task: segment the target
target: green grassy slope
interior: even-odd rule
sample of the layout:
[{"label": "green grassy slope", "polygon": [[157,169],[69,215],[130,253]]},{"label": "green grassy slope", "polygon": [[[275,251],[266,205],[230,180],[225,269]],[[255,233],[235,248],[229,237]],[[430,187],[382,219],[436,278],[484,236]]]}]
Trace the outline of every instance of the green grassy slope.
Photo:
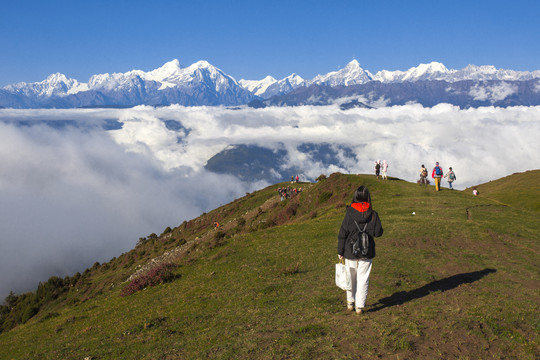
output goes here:
[{"label": "green grassy slope", "polygon": [[[477,186],[478,191],[481,196],[496,200],[516,208],[532,210],[540,213],[540,200],[537,195],[538,193],[538,180],[540,177],[540,170],[532,170],[522,173],[518,173],[493,181]],[[473,188],[465,190],[471,192]]]},{"label": "green grassy slope", "polygon": [[[468,191],[440,191],[394,179],[383,181],[369,175],[333,175],[317,184],[300,184],[305,190],[294,198],[280,202],[276,190],[280,184],[255,192],[162,234],[141,239],[135,249],[105,264],[98,264],[84,273],[73,287],[42,307],[28,322],[0,334],[0,359],[250,359],[356,359],[360,358],[423,359],[482,359],[493,358],[536,359],[539,355],[540,223],[537,212],[487,198],[488,187],[476,198]],[[377,240],[377,256],[374,260],[366,313],[360,316],[345,310],[345,293],[334,285],[334,266],[336,262],[337,232],[354,189],[362,184],[368,186],[386,233]],[[174,280],[124,297],[119,296],[128,277],[156,257],[176,265]],[[540,189],[527,189],[528,197],[540,199]],[[530,182],[515,186],[511,190],[518,192]],[[213,229],[213,221],[219,221],[223,229]]]}]

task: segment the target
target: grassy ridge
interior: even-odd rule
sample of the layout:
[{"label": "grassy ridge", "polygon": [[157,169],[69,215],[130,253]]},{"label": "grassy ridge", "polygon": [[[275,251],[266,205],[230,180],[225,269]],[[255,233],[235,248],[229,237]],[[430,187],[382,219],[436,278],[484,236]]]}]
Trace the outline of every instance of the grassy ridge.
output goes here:
[{"label": "grassy ridge", "polygon": [[[540,170],[532,170],[522,173],[518,173],[493,181],[481,185],[477,187],[481,195],[485,197],[491,198],[518,209],[525,209],[540,212],[540,202],[537,196],[538,191],[538,187],[537,183],[540,176]],[[465,191],[472,191],[472,188]]]},{"label": "grassy ridge", "polygon": [[[328,358],[332,359],[381,358],[458,358],[463,359],[496,358],[534,359],[539,356],[540,223],[537,212],[486,198],[490,190],[480,188],[481,197],[473,197],[470,192],[450,191],[434,192],[433,187],[423,187],[395,179],[380,182],[372,176],[335,174],[316,184],[302,184],[304,191],[294,198],[280,202],[276,190],[281,184],[253,193],[160,235],[141,239],[136,249],[90,271],[63,296],[48,304],[26,323],[0,335],[0,359],[117,359],[185,359],[210,358],[225,359]],[[378,240],[368,298],[368,312],[360,317],[345,311],[345,294],[334,285],[334,265],[336,261],[337,232],[354,189],[361,184],[370,187],[375,208],[379,213],[386,234]],[[175,280],[122,297],[123,281],[151,259],[176,249],[182,249],[166,259],[177,264]],[[526,192],[538,202],[540,195],[538,188]],[[223,229],[213,230],[213,221],[219,221]],[[513,183],[512,192],[522,189]]]}]

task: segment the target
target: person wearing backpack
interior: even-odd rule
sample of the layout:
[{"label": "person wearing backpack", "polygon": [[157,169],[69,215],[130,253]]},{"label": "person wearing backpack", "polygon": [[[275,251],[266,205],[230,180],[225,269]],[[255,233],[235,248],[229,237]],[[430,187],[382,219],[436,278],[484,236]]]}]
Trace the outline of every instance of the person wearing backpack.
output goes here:
[{"label": "person wearing backpack", "polygon": [[380,160],[376,160],[375,163],[375,174],[377,178],[378,179],[379,179],[380,173],[381,163],[380,165]]},{"label": "person wearing backpack", "polygon": [[434,178],[436,189],[436,191],[440,191],[440,187],[441,179],[443,175],[443,171],[438,162],[436,162],[436,166],[433,168],[432,175],[433,180]]},{"label": "person wearing backpack", "polygon": [[[349,268],[352,282],[352,289],[346,292],[348,310],[355,310],[357,314],[361,314],[365,305],[367,296],[369,279],[372,265],[372,258],[375,257],[375,243],[372,238],[382,236],[383,230],[380,219],[377,212],[372,209],[372,204],[370,194],[368,188],[364,186],[360,186],[355,192],[353,196],[351,205],[347,207],[338,235],[338,257],[340,260],[345,258],[345,265]],[[366,232],[370,239],[370,249],[367,256],[363,257],[358,257],[353,254],[353,246],[359,234],[362,230]]]},{"label": "person wearing backpack", "polygon": [[423,163],[421,166],[420,175],[420,179],[417,181],[420,185],[425,184],[423,185],[427,185],[429,184],[429,180],[427,180],[428,172]]},{"label": "person wearing backpack", "polygon": [[449,187],[452,191],[453,189],[452,183],[457,179],[454,172],[453,173],[452,167],[449,167],[449,171],[443,176],[446,178],[448,178]]}]

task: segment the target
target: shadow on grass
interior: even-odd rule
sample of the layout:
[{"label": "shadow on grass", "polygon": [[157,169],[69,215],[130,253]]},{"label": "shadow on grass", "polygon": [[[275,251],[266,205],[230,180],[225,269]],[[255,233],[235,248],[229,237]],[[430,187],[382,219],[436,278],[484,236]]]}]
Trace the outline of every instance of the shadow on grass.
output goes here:
[{"label": "shadow on grass", "polygon": [[378,303],[374,304],[374,308],[367,310],[370,312],[378,311],[384,308],[402,304],[409,301],[421,298],[428,295],[433,292],[450,290],[455,288],[462,284],[472,283],[491,273],[497,272],[493,269],[488,268],[484,270],[454,275],[440,280],[432,282],[421,287],[410,291],[402,291],[395,293],[388,297],[380,299]]}]

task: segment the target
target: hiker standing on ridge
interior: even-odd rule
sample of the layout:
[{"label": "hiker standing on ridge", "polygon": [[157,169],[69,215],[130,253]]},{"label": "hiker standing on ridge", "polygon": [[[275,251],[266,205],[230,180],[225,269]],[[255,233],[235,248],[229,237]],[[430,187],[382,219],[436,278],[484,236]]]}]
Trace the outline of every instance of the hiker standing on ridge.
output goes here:
[{"label": "hiker standing on ridge", "polygon": [[380,171],[380,162],[381,161],[377,160],[375,162],[375,174],[377,178],[378,179],[379,179]]},{"label": "hiker standing on ridge", "polygon": [[443,171],[441,167],[439,166],[439,162],[436,162],[436,166],[433,169],[432,174],[432,178],[434,179],[437,193],[439,190],[440,192],[440,187],[441,179],[443,175]]},{"label": "hiker standing on ridge", "polygon": [[353,311],[355,309],[357,314],[361,314],[366,302],[370,272],[371,271],[372,259],[375,255],[374,241],[372,250],[365,258],[358,258],[353,253],[353,244],[361,227],[367,233],[371,240],[375,237],[380,237],[383,233],[383,229],[377,212],[372,209],[372,204],[369,191],[366,186],[361,186],[355,191],[351,205],[346,208],[345,216],[340,228],[338,236],[338,256],[340,260],[345,258],[345,265],[350,271],[352,286],[351,291],[346,291],[347,301],[347,309]]},{"label": "hiker standing on ridge", "polygon": [[386,161],[387,160],[383,160],[381,167],[382,173],[382,177],[383,181],[385,178],[387,181],[387,173],[388,165]]},{"label": "hiker standing on ridge", "polygon": [[420,174],[420,178],[418,181],[418,182],[420,185],[425,184],[425,185],[429,184],[429,180],[427,180],[428,172],[423,163],[421,166]]},{"label": "hiker standing on ridge", "polygon": [[446,178],[448,178],[449,187],[452,191],[453,190],[452,183],[457,179],[454,172],[453,173],[452,167],[449,167],[449,171],[443,176]]}]

